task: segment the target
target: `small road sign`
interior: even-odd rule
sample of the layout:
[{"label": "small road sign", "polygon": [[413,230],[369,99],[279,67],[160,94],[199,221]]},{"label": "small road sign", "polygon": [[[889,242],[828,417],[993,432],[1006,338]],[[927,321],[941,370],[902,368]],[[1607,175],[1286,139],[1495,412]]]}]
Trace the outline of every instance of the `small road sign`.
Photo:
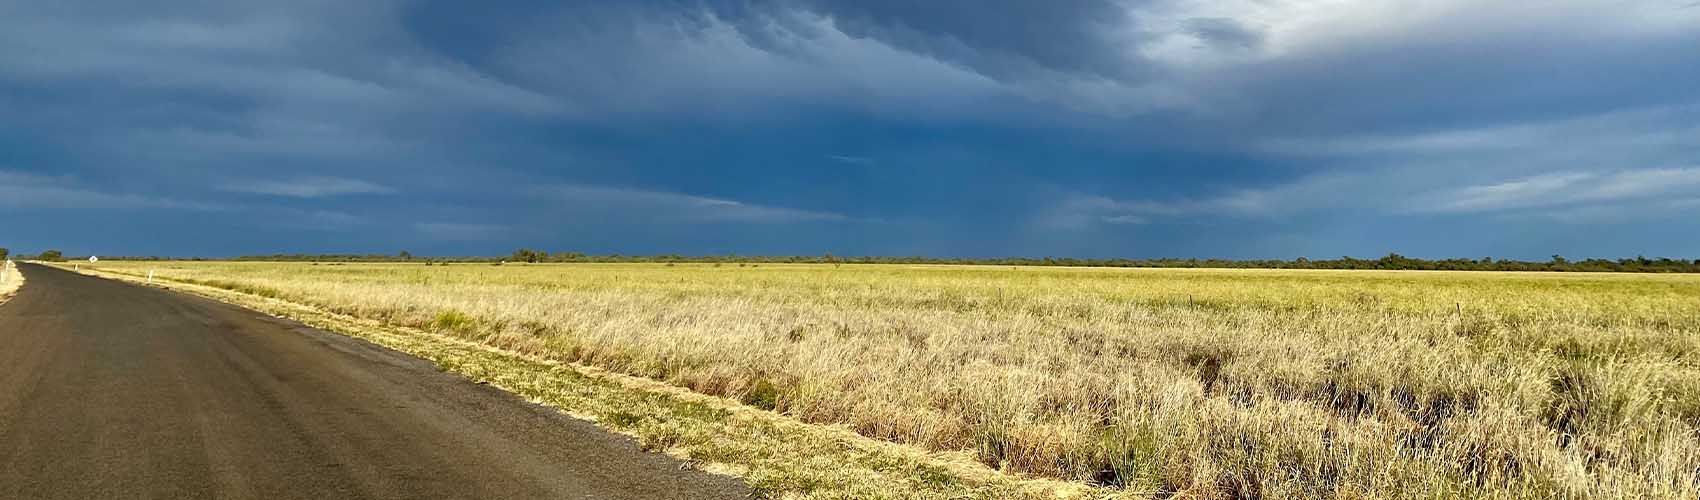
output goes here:
[{"label": "small road sign", "polygon": [[88,261],[92,264],[93,264],[99,261],[98,257],[97,256],[93,256],[91,255],[88,259]]}]

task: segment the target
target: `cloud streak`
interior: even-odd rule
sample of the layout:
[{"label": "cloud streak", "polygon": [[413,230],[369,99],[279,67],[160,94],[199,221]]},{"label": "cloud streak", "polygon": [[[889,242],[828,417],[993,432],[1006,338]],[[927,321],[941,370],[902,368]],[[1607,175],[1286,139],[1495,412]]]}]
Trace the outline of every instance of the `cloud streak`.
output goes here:
[{"label": "cloud streak", "polygon": [[233,192],[299,198],[319,198],[336,196],[366,194],[388,194],[395,193],[394,189],[367,181],[333,177],[304,177],[287,180],[267,180],[232,182],[220,186],[221,190]]},{"label": "cloud streak", "polygon": [[57,178],[0,170],[0,206],[21,209],[89,210],[137,209],[190,210],[206,211],[224,209],[220,205],[138,194],[108,191],[85,186],[70,178]]},{"label": "cloud streak", "polygon": [[1637,202],[1691,198],[1700,191],[1700,168],[1671,168],[1612,171],[1608,172],[1560,172],[1521,178],[1493,184],[1468,186],[1436,193],[1426,198],[1426,202],[1412,210],[1419,212],[1444,213],[1484,213],[1543,208],[1609,205],[1626,202]]},{"label": "cloud streak", "polygon": [[537,194],[553,202],[554,208],[583,213],[625,213],[643,220],[658,222],[688,222],[774,224],[810,222],[848,222],[856,219],[842,214],[763,205],[725,199],[659,191],[588,185],[564,185],[538,190]]},{"label": "cloud streak", "polygon": [[513,230],[506,225],[449,222],[417,222],[412,227],[418,232],[430,238],[438,240],[471,241],[483,241],[497,239],[509,234]]}]

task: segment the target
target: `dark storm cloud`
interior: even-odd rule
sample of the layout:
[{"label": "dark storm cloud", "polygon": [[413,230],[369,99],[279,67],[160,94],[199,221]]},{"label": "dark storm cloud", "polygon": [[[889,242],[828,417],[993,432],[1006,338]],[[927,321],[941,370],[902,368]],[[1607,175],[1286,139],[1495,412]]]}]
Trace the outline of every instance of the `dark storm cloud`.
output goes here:
[{"label": "dark storm cloud", "polygon": [[1672,1],[1596,2],[1313,2],[1246,0],[907,2],[811,0],[466,3],[447,1],[313,2],[0,2],[0,208],[17,220],[0,237],[19,247],[73,244],[177,253],[328,251],[500,252],[518,245],[607,252],[868,253],[1282,256],[1386,252],[1452,256],[1700,252],[1698,233],[1694,158],[1700,158],[1700,11]]},{"label": "dark storm cloud", "polygon": [[1035,70],[1118,79],[1131,79],[1152,70],[1132,52],[1138,39],[1130,29],[1131,14],[1127,3],[1110,0],[1066,0],[1047,2],[1012,0],[983,1],[963,0],[916,2],[897,0],[799,0],[794,5],[832,19],[835,27],[852,37],[876,39],[900,49],[923,54],[1001,79],[1029,79]]}]

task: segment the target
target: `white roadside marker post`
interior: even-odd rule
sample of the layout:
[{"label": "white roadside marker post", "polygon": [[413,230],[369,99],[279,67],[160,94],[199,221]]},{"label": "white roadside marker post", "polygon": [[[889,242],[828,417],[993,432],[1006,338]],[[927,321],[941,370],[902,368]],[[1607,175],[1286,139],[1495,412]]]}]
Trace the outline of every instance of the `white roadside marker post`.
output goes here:
[{"label": "white roadside marker post", "polygon": [[153,282],[154,274],[154,270],[150,269],[148,273],[147,282],[148,285],[151,285]]}]

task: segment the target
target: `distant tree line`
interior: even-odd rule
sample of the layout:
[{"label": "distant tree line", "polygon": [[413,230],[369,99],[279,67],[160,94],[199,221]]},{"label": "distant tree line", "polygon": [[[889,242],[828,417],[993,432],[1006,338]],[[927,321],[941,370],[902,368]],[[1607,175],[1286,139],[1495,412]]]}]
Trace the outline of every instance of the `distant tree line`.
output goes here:
[{"label": "distant tree line", "polygon": [[1342,257],[1337,259],[1249,260],[1178,258],[1143,259],[1086,259],[1061,257],[953,258],[882,256],[841,257],[828,254],[819,256],[663,255],[590,255],[579,252],[552,252],[521,247],[508,256],[420,257],[406,251],[395,254],[280,254],[244,256],[233,259],[172,259],[160,257],[103,257],[112,260],[221,260],[299,262],[422,262],[432,264],[449,263],[752,263],[877,264],[962,264],[973,265],[1180,268],[1316,269],[1363,270],[1418,270],[1677,273],[1700,273],[1700,259],[1647,258],[1591,259],[1572,261],[1557,255],[1546,261],[1528,261],[1488,258],[1475,259],[1461,258],[1433,260],[1406,257],[1395,253],[1376,259]]},{"label": "distant tree line", "polygon": [[11,254],[10,250],[6,248],[0,248],[0,260],[4,260],[9,258],[15,260],[27,260],[51,262],[63,262],[65,259],[61,252],[57,250],[47,250],[33,256],[20,254],[16,255]]}]

